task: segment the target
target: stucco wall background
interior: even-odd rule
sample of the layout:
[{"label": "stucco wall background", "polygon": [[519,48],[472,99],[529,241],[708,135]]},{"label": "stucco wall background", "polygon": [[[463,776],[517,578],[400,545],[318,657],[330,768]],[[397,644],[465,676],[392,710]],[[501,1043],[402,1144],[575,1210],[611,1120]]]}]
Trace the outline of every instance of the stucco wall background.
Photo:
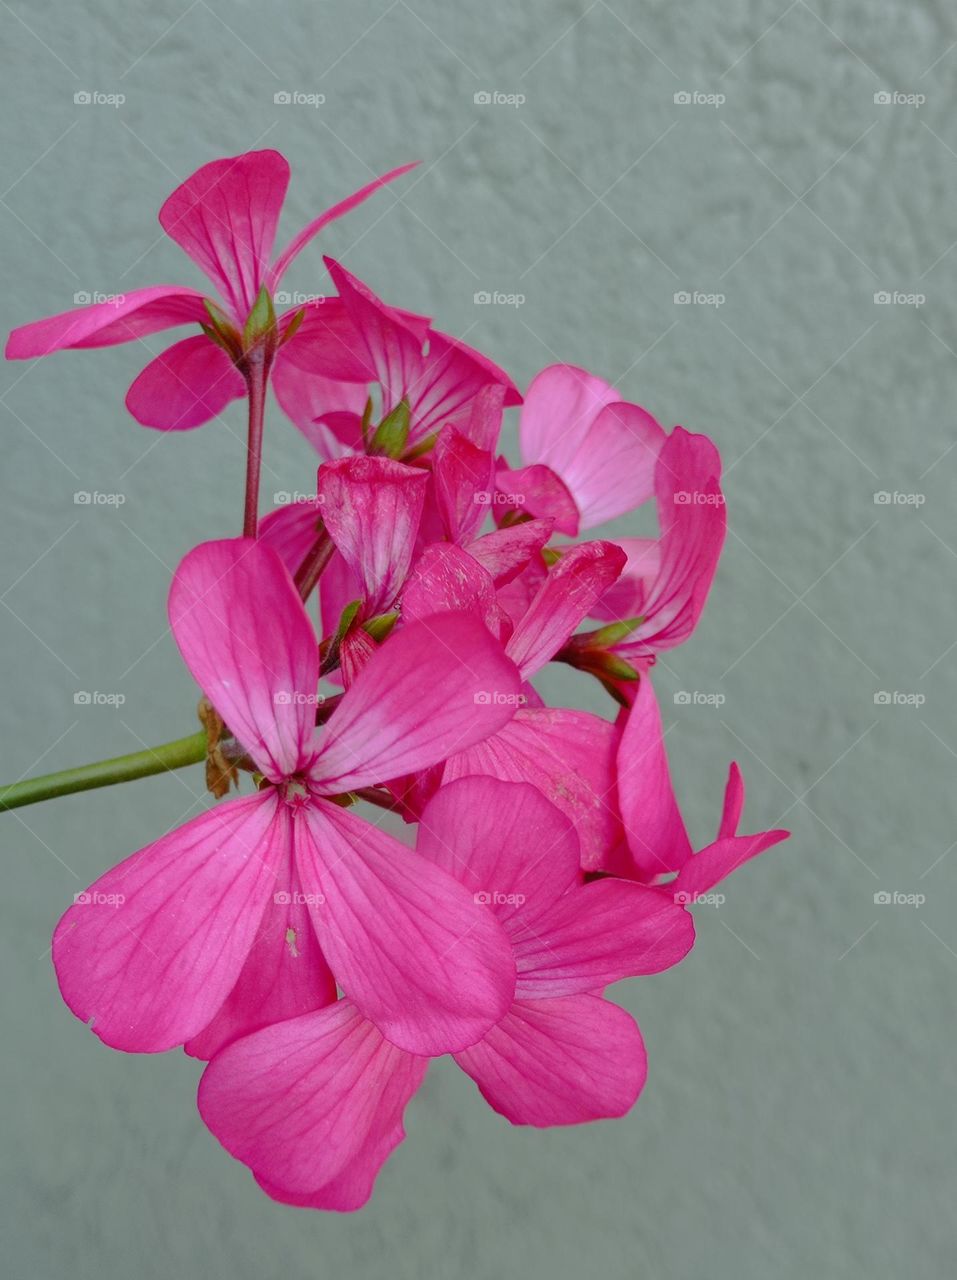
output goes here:
[{"label": "stucco wall background", "polygon": [[[329,231],[297,264],[288,287],[323,292],[322,251],[333,252],[389,300],[428,314],[505,365],[522,386],[543,364],[568,359],[604,375],[662,419],[713,434],[723,452],[731,534],[705,617],[693,640],[662,663],[658,679],[675,779],[695,837],[703,842],[715,824],[728,760],[740,761],[749,789],[746,829],[787,824],[795,838],[730,880],[723,907],[697,907],[699,947],[681,968],[615,992],[640,1019],[651,1057],[648,1089],[627,1121],[543,1134],[509,1128],[449,1063],[437,1063],[408,1114],[409,1137],[358,1217],[325,1217],[271,1205],[203,1128],[192,1105],[198,1065],[177,1054],[133,1059],[105,1050],[59,1003],[48,937],[66,902],[99,873],[204,803],[198,771],[57,801],[3,817],[4,1271],[9,1276],[334,1276],[762,1278],[947,1277],[953,1269],[956,930],[954,575],[957,133],[953,119],[957,18],[943,1],[549,2],[159,0],[149,4],[3,3],[2,326],[68,308],[76,295],[200,277],[160,231],[154,214],[176,182],[208,159],[266,145],[283,150],[294,172],[280,238],[379,171],[421,157],[420,170]],[[148,354],[136,345],[2,368],[2,779],[122,752],[189,732],[195,692],[164,626],[170,571],[189,546],[239,527],[242,406],[199,432],[162,437],[127,417],[122,394]],[[309,488],[313,460],[294,429],[272,412],[263,493]],[[549,672],[544,691],[605,711],[601,692],[566,673]],[[75,705],[78,690],[124,693],[121,708]],[[75,505],[76,491],[124,494],[121,508]],[[475,305],[476,292],[525,295],[522,305]],[[875,893],[923,894],[920,907],[875,903]],[[325,95],[319,107],[274,102],[280,92]],[[126,95],[120,107],[73,101],[82,92]],[[721,694],[724,705],[682,704],[675,693]],[[674,302],[680,291],[724,297],[723,305]],[[474,101],[480,92],[525,96],[519,106]],[[877,94],[923,95],[923,104],[875,100]],[[720,104],[675,101],[680,94],[724,96]]]}]

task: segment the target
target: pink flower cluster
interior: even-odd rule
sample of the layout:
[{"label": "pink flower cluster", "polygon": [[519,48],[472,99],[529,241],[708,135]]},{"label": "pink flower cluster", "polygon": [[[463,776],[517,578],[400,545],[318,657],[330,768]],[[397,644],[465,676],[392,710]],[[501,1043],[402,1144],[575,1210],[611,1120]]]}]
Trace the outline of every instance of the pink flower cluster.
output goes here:
[{"label": "pink flower cluster", "polygon": [[[166,200],[160,222],[217,286],[219,302],[188,288],[159,286],[19,328],[6,348],[14,359],[127,341],[178,324],[202,326],[149,364],[130,387],[126,405],[141,424],[166,430],[196,427],[251,390],[254,364],[321,457],[315,496],[267,515],[256,536],[203,543],[181,561],[169,594],[169,624],[187,666],[224,723],[232,760],[253,779],[251,793],[222,801],[107,872],[60,920],[52,953],[65,1003],[110,1047],[156,1053],[178,1046],[206,1062],[198,1104],[207,1126],[273,1198],[294,1205],[350,1211],[366,1203],[379,1170],[403,1137],[403,1113],[434,1056],[451,1054],[493,1108],[517,1125],[565,1125],[626,1114],[646,1082],[646,1053],[635,1019],[603,996],[609,983],[670,968],[695,941],[689,903],[788,833],[738,834],[744,783],[733,764],[715,841],[695,853],[674,797],[651,676],[657,654],[689,638],[702,611],[721,552],[726,520],[717,449],[707,437],[660,424],[598,377],[566,364],[543,369],[522,397],[504,371],[418,315],[388,305],[339,263],[326,259],[335,292],[276,315],[272,303],[287,266],[321,228],[406,170],[395,170],[317,218],[274,260],[273,241],[289,175],[285,159],[268,150],[205,165]],[[618,702],[614,719],[545,704],[532,680],[552,660],[596,677]],[[654,500],[658,537],[572,542],[584,532]],[[397,811],[417,830],[411,849],[352,808],[360,799]],[[496,455],[504,408],[521,403],[519,466]]]}]

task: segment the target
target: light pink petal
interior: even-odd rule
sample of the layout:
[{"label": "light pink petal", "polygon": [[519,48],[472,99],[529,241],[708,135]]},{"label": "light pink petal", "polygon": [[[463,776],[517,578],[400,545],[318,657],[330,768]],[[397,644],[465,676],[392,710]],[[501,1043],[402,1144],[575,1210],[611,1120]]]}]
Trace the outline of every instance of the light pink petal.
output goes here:
[{"label": "light pink petal", "polygon": [[633,1018],[620,1007],[591,994],[515,1003],[508,1015],[477,1045],[455,1056],[458,1063],[472,1078],[491,1107],[515,1124],[543,1127],[575,1124],[624,1115],[638,1098],[647,1076],[647,1061],[641,1034]]},{"label": "light pink petal", "polygon": [[447,783],[432,797],[421,816],[416,848],[421,855],[460,881],[478,900],[491,909],[511,937],[523,937],[565,892],[580,882],[579,841],[568,817],[530,784],[505,782],[490,776],[474,776]]},{"label": "light pink petal", "polygon": [[259,927],[244,965],[234,986],[211,1022],[185,1045],[187,1054],[209,1060],[228,1043],[271,1024],[311,1012],[336,1001],[336,982],[321,952],[292,853],[291,843],[287,840]]},{"label": "light pink petal", "polygon": [[278,220],[289,180],[289,166],[283,155],[273,150],[261,150],[214,161],[201,167],[171,194],[160,209],[159,220],[164,230],[213,281],[240,323],[245,320],[267,275]]},{"label": "light pink petal", "polygon": [[302,250],[323,228],[360,205],[378,190],[416,167],[419,162],[415,161],[398,167],[375,179],[319,215],[301,230],[277,259],[270,273],[270,288],[275,289],[291,262]]},{"label": "light pink petal", "polygon": [[252,540],[239,538],[201,544],[183,559],[174,578],[169,597],[170,624],[186,664],[212,704],[267,777],[275,782],[296,772],[310,762],[315,731],[315,696],[318,679],[318,649],[313,630],[290,576],[275,551]]},{"label": "light pink petal", "polygon": [[53,936],[53,958],[63,998],[74,1013],[111,1047],[138,1052],[160,1052],[184,1043],[208,1025],[233,988],[253,944],[288,838],[287,823],[274,795],[259,794],[222,803],[136,853],[96,881],[63,916]]},{"label": "light pink petal", "polygon": [[462,543],[474,538],[489,513],[492,493],[494,460],[490,452],[478,447],[465,435],[452,426],[441,431],[432,454],[432,472],[434,499],[440,515],[445,535],[450,541]]},{"label": "light pink petal", "polygon": [[227,1047],[208,1065],[200,1083],[198,1105],[205,1123],[230,1153],[253,1169],[257,1177],[291,1194],[308,1194],[343,1176],[374,1136],[390,1134],[399,1126],[405,1105],[418,1087],[427,1064],[390,1045],[347,999],[326,1008],[270,1026]]},{"label": "light pink petal", "polygon": [[638,405],[617,401],[607,405],[599,411],[578,451],[563,468],[561,475],[572,494],[581,513],[581,529],[588,529],[634,509],[654,494],[657,459],[667,436],[652,415]]},{"label": "light pink petal", "polygon": [[495,530],[467,544],[465,550],[486,569],[498,587],[511,582],[546,545],[554,526],[552,520],[536,520],[532,519],[516,525]]},{"label": "light pink petal", "polygon": [[386,610],[394,601],[409,571],[428,484],[428,473],[384,457],[361,456],[329,462],[320,467],[318,484],[326,528],[341,554],[360,581],[366,616],[373,616]]},{"label": "light pink petal", "polygon": [[499,516],[511,510],[525,513],[537,519],[547,519],[551,521],[556,532],[571,537],[577,536],[579,529],[579,511],[571,492],[557,473],[544,464],[533,464],[520,469],[511,469],[500,458],[495,475],[496,495],[495,515]]},{"label": "light pink petal", "polygon": [[396,778],[428,767],[494,733],[512,717],[518,704],[520,682],[517,670],[479,619],[447,612],[410,624],[391,636],[364,668],[329,722],[311,775],[324,794],[335,794]]},{"label": "light pink petal", "polygon": [[[286,1191],[260,1177],[256,1179],[260,1187],[274,1200],[291,1206],[341,1212],[353,1212],[364,1206],[371,1197],[378,1174],[394,1150],[406,1138],[404,1129],[401,1124],[390,1132],[379,1132],[375,1127],[357,1153],[338,1175],[318,1190],[310,1193],[298,1193]],[[424,1075],[427,1060],[409,1057],[410,1063],[420,1064],[419,1068]]]},{"label": "light pink petal", "polygon": [[654,877],[680,868],[692,854],[691,844],[673,791],[659,710],[650,678],[642,676],[635,701],[625,720],[618,758],[618,791],[620,808],[633,864],[643,878]]},{"label": "light pink petal", "polygon": [[494,635],[500,634],[504,616],[497,601],[494,583],[487,571],[466,551],[450,543],[437,543],[425,548],[416,561],[402,594],[401,611],[404,622],[411,622],[443,612],[462,612],[478,615]]},{"label": "light pink petal", "polygon": [[9,336],[5,351],[6,359],[26,359],[38,357],[66,348],[88,348],[128,342],[168,328],[188,323],[208,323],[208,316],[199,291],[175,286],[155,286],[116,296],[116,300],[75,308],[14,329]]},{"label": "light pink petal", "polygon": [[199,426],[221,413],[230,402],[246,395],[245,381],[225,352],[203,333],[176,343],[151,361],[131,384],[126,397],[126,407],[141,425],[163,430],[186,430]]},{"label": "light pink petal", "polygon": [[508,781],[532,783],[572,821],[580,839],[582,866],[587,870],[601,869],[612,851],[621,845],[624,837],[617,805],[616,759],[621,730],[593,714],[574,710],[522,707],[508,724],[483,742],[448,758],[444,775],[446,783],[473,774],[485,774]]},{"label": "light pink petal", "polygon": [[276,552],[289,572],[293,576],[314,544],[322,523],[322,506],[317,497],[307,497],[287,504],[269,513],[259,522],[258,541]]},{"label": "light pink petal", "polygon": [[343,991],[391,1042],[411,1052],[432,1056],[459,1049],[475,1042],[505,1013],[513,996],[515,972],[508,940],[495,918],[457,881],[367,821],[338,806],[317,800],[300,812],[295,849],[304,886],[319,893],[323,901],[310,907],[319,941]]},{"label": "light pink petal", "polygon": [[532,381],[527,391],[521,415],[519,432],[522,459],[526,465],[543,463],[561,476],[578,452],[594,420],[605,405],[621,401],[621,395],[605,381],[576,366],[556,364],[543,369]]},{"label": "light pink petal", "polygon": [[598,991],[619,979],[661,972],[682,960],[694,943],[694,927],[690,914],[653,888],[631,882],[606,878],[568,892],[543,915],[528,923],[521,915],[515,928],[509,930],[518,969],[517,999],[537,999]]},{"label": "light pink petal", "polygon": [[649,589],[643,610],[644,622],[629,641],[616,648],[623,656],[658,651],[682,643],[693,631],[702,612],[719,559],[726,531],[726,510],[720,486],[721,460],[713,443],[704,435],[695,435],[676,426],[661,452],[656,473],[656,487],[661,539],[661,561],[659,574]]},{"label": "light pink petal", "polygon": [[626,556],[614,543],[597,541],[576,546],[565,553],[550,571],[523,618],[517,624],[507,647],[508,654],[517,664],[524,679],[528,679],[539,670],[560,650],[606,590],[618,577],[625,563]]}]

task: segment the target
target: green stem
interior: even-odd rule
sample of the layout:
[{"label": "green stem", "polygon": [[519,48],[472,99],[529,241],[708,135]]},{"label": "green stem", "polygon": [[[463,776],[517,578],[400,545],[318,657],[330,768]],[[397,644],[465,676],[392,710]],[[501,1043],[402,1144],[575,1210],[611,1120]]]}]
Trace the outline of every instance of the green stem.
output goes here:
[{"label": "green stem", "polygon": [[181,768],[204,760],[207,752],[207,734],[202,730],[186,737],[130,754],[49,774],[0,787],[0,811],[24,806],[60,796],[134,780]]}]

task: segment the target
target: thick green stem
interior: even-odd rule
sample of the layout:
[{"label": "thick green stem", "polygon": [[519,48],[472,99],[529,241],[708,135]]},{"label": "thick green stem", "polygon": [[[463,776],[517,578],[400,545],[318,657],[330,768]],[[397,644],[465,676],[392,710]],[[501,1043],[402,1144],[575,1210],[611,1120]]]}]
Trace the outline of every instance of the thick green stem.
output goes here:
[{"label": "thick green stem", "polygon": [[60,796],[134,780],[181,768],[204,760],[207,752],[207,733],[203,730],[180,739],[130,754],[49,774],[0,787],[0,811],[20,807]]}]

